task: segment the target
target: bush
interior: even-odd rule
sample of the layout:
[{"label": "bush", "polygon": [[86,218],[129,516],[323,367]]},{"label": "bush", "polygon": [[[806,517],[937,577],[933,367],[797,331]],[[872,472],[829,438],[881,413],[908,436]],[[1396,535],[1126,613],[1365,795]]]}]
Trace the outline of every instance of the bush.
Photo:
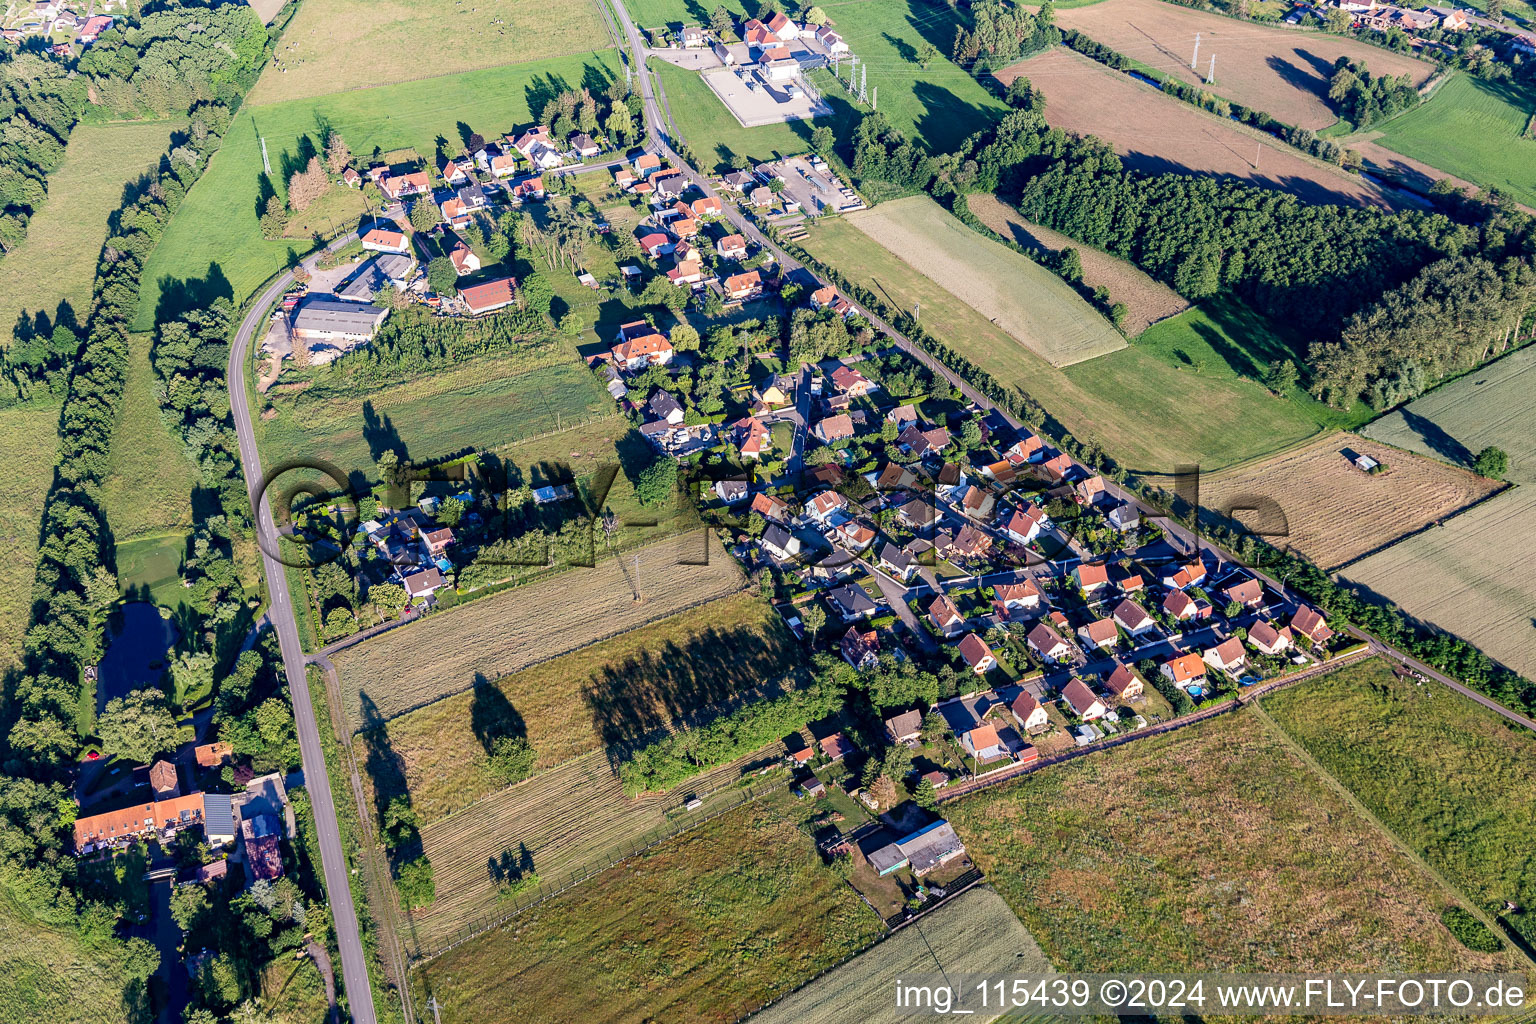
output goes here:
[{"label": "bush", "polygon": [[1441,921],[1447,928],[1466,948],[1480,952],[1497,952],[1502,950],[1504,945],[1500,938],[1495,934],[1479,919],[1474,915],[1460,907],[1453,906],[1445,908],[1441,916]]},{"label": "bush", "polygon": [[422,909],[431,905],[435,900],[435,884],[432,865],[427,857],[423,855],[402,865],[397,873],[396,884],[403,904],[410,909]]}]

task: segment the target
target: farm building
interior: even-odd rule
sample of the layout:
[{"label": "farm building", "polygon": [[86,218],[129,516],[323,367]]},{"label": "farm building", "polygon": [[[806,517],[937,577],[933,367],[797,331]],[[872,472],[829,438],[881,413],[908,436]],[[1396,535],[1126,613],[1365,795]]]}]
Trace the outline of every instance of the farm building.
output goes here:
[{"label": "farm building", "polygon": [[868,860],[881,876],[887,875],[908,866],[918,878],[965,853],[965,847],[947,821],[939,820],[870,854]]},{"label": "farm building", "polygon": [[389,309],[369,304],[322,299],[313,299],[300,306],[292,319],[293,334],[300,338],[331,343],[367,341],[388,315]]}]

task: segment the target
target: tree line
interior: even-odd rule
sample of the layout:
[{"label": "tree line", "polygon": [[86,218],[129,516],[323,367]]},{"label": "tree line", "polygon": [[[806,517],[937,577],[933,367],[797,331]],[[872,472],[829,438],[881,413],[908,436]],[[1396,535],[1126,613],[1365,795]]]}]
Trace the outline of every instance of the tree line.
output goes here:
[{"label": "tree line", "polygon": [[47,198],[47,178],[61,165],[70,133],[87,105],[86,83],[69,75],[63,63],[35,53],[16,53],[0,67],[0,209],[0,249],[9,252],[25,238],[28,222]]}]

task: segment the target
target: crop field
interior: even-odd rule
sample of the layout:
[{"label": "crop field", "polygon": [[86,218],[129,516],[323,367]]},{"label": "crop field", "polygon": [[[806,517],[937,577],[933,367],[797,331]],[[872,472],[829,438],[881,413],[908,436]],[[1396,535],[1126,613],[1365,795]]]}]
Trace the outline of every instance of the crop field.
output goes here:
[{"label": "crop field", "polygon": [[[707,565],[687,564],[701,554],[698,536],[681,536],[626,553],[621,560],[604,554],[594,568],[574,568],[544,581],[496,594],[392,631],[339,653],[335,658],[346,711],[354,725],[372,724],[469,688],[481,677],[489,681],[742,588],[741,570],[713,538],[708,541]],[[632,580],[637,583],[643,599],[635,601]]]},{"label": "crop field", "polygon": [[1428,102],[1381,125],[1383,132],[1376,144],[1485,187],[1495,187],[1528,206],[1536,204],[1536,141],[1523,136],[1524,130],[1536,107],[1536,89],[1527,83],[1487,81],[1460,73],[1440,87]]},{"label": "crop field", "polygon": [[[1217,474],[1202,476],[1200,496],[1202,506],[1223,513],[1254,506],[1254,498],[1270,499],[1283,511],[1288,535],[1265,537],[1272,545],[1296,551],[1326,569],[1341,565],[1454,513],[1504,486],[1498,482],[1351,434],[1330,433],[1309,444]],[[1369,456],[1389,468],[1387,473],[1372,476],[1353,467],[1342,453],[1346,451]],[[1241,513],[1236,516],[1254,530],[1265,531],[1268,522],[1252,521]]]},{"label": "crop field", "polygon": [[[419,819],[429,822],[468,806],[504,785],[490,771],[485,745],[497,727],[484,724],[489,717],[521,729],[537,754],[536,772],[597,749],[620,747],[763,686],[771,686],[802,663],[802,650],[772,608],[758,597],[744,593],[730,596],[504,677],[482,690],[454,695],[389,721],[383,739],[402,771],[396,778],[406,786]],[[358,737],[353,745],[361,749],[374,739]]]},{"label": "crop field", "polygon": [[0,344],[9,344],[19,316],[45,314],[50,332],[64,306],[76,324],[83,324],[87,318],[97,260],[107,232],[109,214],[121,204],[124,186],[155,165],[179,122],[155,121],[112,125],[81,124],[71,133],[62,165],[48,178],[50,198],[29,224],[27,237],[0,261]]},{"label": "crop field", "polygon": [[1508,959],[1465,951],[1438,918],[1449,896],[1309,768],[1253,715],[1241,712],[1064,765],[947,805],[948,816],[976,860],[1060,970],[1286,970],[1299,963],[1319,971],[1491,969]]},{"label": "crop field", "polygon": [[37,920],[16,901],[8,891],[0,890],[0,1006],[7,1021],[48,1021],[63,1024],[93,1024],[98,1021],[147,1019],[152,1016],[146,993],[141,987],[134,996],[122,964],[121,945],[114,941],[106,946],[88,943],[73,934]]},{"label": "crop field", "polygon": [[1083,279],[1090,287],[1103,287],[1108,291],[1112,302],[1122,302],[1129,308],[1123,328],[1133,338],[1154,324],[1189,309],[1190,303],[1166,285],[1156,280],[1130,262],[1081,244],[1053,230],[1028,222],[1013,208],[991,194],[975,193],[967,197],[968,207],[980,220],[999,235],[1048,258],[1069,247],[1078,252],[1083,268]]},{"label": "crop field", "polygon": [[[605,865],[673,826],[682,817],[704,815],[730,805],[737,793],[736,784],[749,768],[783,757],[784,744],[776,743],[737,761],[698,775],[667,793],[627,797],[607,753],[595,750],[484,798],[464,810],[426,825],[422,830],[423,848],[433,863],[438,897],[429,910],[412,914],[415,939],[420,950],[436,949],[478,918],[496,913],[499,895],[495,874],[500,864],[530,857],[533,869],[545,883],[557,884],[570,875]],[[695,794],[705,801],[701,810],[688,812],[682,805]]]},{"label": "crop field", "polygon": [[1529,346],[1433,391],[1370,424],[1363,432],[1375,439],[1459,465],[1470,466],[1480,450],[1490,445],[1502,448],[1509,456],[1508,479],[1525,483],[1536,483],[1536,345]]},{"label": "crop field", "polygon": [[44,500],[51,485],[58,440],[59,406],[55,403],[39,403],[27,406],[0,410],[0,545],[9,555],[0,562],[0,673],[20,658],[24,633],[29,626],[33,584]]},{"label": "crop field", "polygon": [[[1536,900],[1536,852],[1528,838],[1536,832],[1536,786],[1528,769],[1536,755],[1536,736],[1442,686],[1398,679],[1381,659],[1371,659],[1264,698],[1264,707],[1278,723],[1403,841],[1483,908],[1499,914],[1506,899],[1528,907]],[[1536,922],[1529,913],[1506,918],[1530,941],[1536,941]]]},{"label": "crop field", "polygon": [[1528,484],[1500,494],[1439,527],[1420,533],[1347,567],[1340,574],[1346,584],[1361,588],[1361,596],[1390,601],[1408,615],[1465,639],[1492,658],[1529,677],[1536,673],[1536,573],[1525,539],[1536,534],[1536,489]]},{"label": "crop field", "polygon": [[513,1019],[533,1024],[599,1020],[620,1024],[660,1021],[676,1024],[733,1021],[840,961],[872,940],[882,930],[879,920],[823,864],[809,837],[798,828],[791,799],[749,805],[689,832],[522,915],[412,972],[419,1006],[430,992],[440,1004],[442,1024],[475,1024]]},{"label": "crop field", "polygon": [[1020,344],[1058,367],[1087,360],[1124,348],[1127,344],[1106,319],[1057,276],[1031,260],[968,228],[928,197],[911,197],[848,215],[847,220],[867,236],[991,320]]},{"label": "crop field", "polygon": [[[1010,965],[1008,972],[1027,977],[1049,977],[1054,971],[1031,935],[996,891],[984,885],[963,893],[922,919],[921,927],[906,927],[881,943],[752,1017],[754,1024],[845,1024],[850,1007],[860,1007],[859,1020],[871,1024],[900,1024],[911,1019],[911,1012],[898,1012],[891,1004],[890,994],[899,978],[941,971],[951,974],[995,974],[1003,962]],[[983,1022],[994,1018],[980,1012],[968,1020]]]},{"label": "crop field", "polygon": [[[286,171],[321,140],[321,124],[337,130],[355,154],[366,160],[376,148],[385,153],[409,148],[431,160],[439,136],[456,148],[468,130],[488,136],[528,124],[547,99],[565,88],[603,87],[621,72],[613,51],[559,57],[435,78],[242,109],[201,179],[193,188],[146,265],[136,329],[149,330],[161,305],[176,311],[225,295],[243,303],[265,279],[287,266],[291,252],[301,255],[313,247],[309,240],[268,241],[261,236],[257,216],[264,189],[260,140],[265,137],[274,173],[270,186],[280,195],[286,195]],[[606,34],[592,41],[606,43]]]},{"label": "crop field", "polygon": [[[1373,75],[1410,75],[1415,85],[1422,84],[1433,71],[1433,64],[1339,36],[1269,27],[1166,4],[1158,0],[1105,0],[1101,3],[1061,11],[1056,23],[1078,31],[1136,61],[1191,84],[1202,84],[1212,55],[1217,59],[1216,80],[1210,91],[1294,125],[1317,130],[1338,120],[1326,99],[1332,65],[1340,55],[1364,62]],[[1198,75],[1189,68],[1196,32],[1201,34]]]},{"label": "crop field", "polygon": [[[1051,125],[1082,135],[1094,135],[1111,145],[1129,168],[1150,173],[1191,173],[1230,177],[1255,185],[1291,192],[1307,202],[1391,206],[1389,197],[1362,178],[1305,157],[1266,133],[1250,129],[1160,93],[1157,89],[1060,46],[997,73],[1005,83],[1022,74],[1046,95],[1046,115]],[[1180,16],[1185,12],[1160,0],[1144,0],[1149,5]],[[1122,0],[1105,0],[1100,4],[1061,16],[1114,7]],[[1215,17],[1223,24],[1237,24]]]},{"label": "crop field", "polygon": [[378,4],[357,0],[306,0],[285,30],[272,60],[247,100],[254,106],[464,72],[508,63],[562,56],[608,45],[609,38],[594,0],[576,0],[552,6],[517,0],[477,0],[473,5],[449,0],[387,0]]}]

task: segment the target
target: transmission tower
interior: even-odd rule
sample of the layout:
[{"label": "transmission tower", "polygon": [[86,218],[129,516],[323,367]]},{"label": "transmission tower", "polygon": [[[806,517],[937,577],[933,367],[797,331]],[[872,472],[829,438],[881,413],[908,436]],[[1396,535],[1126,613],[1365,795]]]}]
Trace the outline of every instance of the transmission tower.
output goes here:
[{"label": "transmission tower", "polygon": [[1191,62],[1190,67],[1192,71],[1197,70],[1198,52],[1200,41],[1200,35],[1198,32],[1195,38],[1194,53]]},{"label": "transmission tower", "polygon": [[871,92],[871,106],[872,110],[878,110],[878,86]]},{"label": "transmission tower", "polygon": [[867,88],[867,62],[861,72],[859,91],[859,99],[861,103],[868,103]]},{"label": "transmission tower", "polygon": [[858,67],[858,59],[856,55],[850,55],[850,76],[848,80],[848,85],[850,92],[853,90],[854,82]]},{"label": "transmission tower", "polygon": [[1210,61],[1208,74],[1206,80],[1206,84],[1212,84],[1214,81],[1214,72],[1216,60],[1214,53],[1211,57]]},{"label": "transmission tower", "polygon": [[260,140],[261,146],[262,156],[264,171],[267,175],[271,175],[271,169],[266,142],[263,135]]}]

